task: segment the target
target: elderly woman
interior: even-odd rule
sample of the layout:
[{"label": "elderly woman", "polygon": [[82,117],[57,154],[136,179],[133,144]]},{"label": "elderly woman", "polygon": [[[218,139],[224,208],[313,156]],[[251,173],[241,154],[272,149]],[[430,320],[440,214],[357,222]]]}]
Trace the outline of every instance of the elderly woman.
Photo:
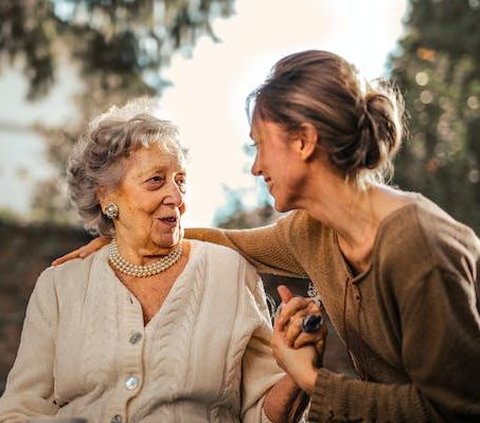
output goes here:
[{"label": "elderly woman", "polygon": [[271,327],[262,284],[253,268],[237,253],[224,247],[198,241],[184,241],[181,219],[185,209],[184,199],[186,180],[184,153],[178,144],[176,126],[147,114],[132,115],[128,108],[114,109],[92,122],[74,152],[68,170],[71,196],[88,229],[113,237],[112,242],[85,260],[73,260],[61,266],[45,270],[39,278],[29,302],[17,359],[9,375],[5,392],[0,401],[0,422],[24,422],[30,415],[81,416],[92,422],[258,422],[295,420],[305,403],[303,391],[275,364],[270,347]]}]

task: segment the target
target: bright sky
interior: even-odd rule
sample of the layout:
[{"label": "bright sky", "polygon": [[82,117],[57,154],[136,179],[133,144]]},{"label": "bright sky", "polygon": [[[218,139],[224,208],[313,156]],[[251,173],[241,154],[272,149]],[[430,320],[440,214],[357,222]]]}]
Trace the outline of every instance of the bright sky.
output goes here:
[{"label": "bright sky", "polygon": [[[175,57],[165,75],[175,85],[166,90],[160,102],[166,117],[172,118],[180,126],[183,144],[190,148],[188,211],[185,217],[185,225],[212,225],[216,209],[225,206],[224,186],[245,191],[252,204],[257,194],[255,179],[248,173],[250,159],[244,154],[244,146],[248,141],[249,130],[244,110],[245,98],[264,78],[275,61],[289,53],[311,48],[331,50],[353,62],[368,80],[383,75],[387,55],[396,48],[396,43],[402,32],[402,19],[406,10],[406,0],[236,0],[236,15],[226,20],[217,19],[214,23],[214,31],[223,42],[217,44],[205,37],[199,41],[191,58]],[[51,172],[42,156],[42,142],[29,133],[0,130],[0,207],[9,207],[21,214],[27,213],[32,182],[45,177]],[[67,106],[72,77],[67,70],[60,74],[60,85],[42,105],[28,105],[23,102],[26,84],[15,71],[6,71],[1,75],[0,86],[3,100],[0,105],[0,122],[27,124],[33,120],[49,120],[60,123],[72,116],[73,110]]]}]

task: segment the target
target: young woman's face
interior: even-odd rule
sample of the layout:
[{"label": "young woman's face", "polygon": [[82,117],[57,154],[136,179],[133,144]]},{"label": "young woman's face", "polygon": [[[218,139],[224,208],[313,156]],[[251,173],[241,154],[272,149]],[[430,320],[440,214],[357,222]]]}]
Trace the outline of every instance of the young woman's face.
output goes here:
[{"label": "young woman's face", "polygon": [[274,200],[276,210],[283,212],[296,208],[297,204],[302,192],[302,181],[306,174],[306,165],[300,158],[298,151],[298,146],[301,141],[287,131],[282,125],[272,122],[264,120],[258,117],[254,117],[252,122],[251,133],[250,135],[257,150],[254,163],[251,170],[252,174],[263,177]]},{"label": "young woman's face", "polygon": [[148,149],[143,147],[132,153],[125,163],[125,173],[120,185],[111,195],[112,200],[118,204],[120,210],[119,217],[114,221],[118,239],[121,237],[133,245],[145,247],[149,250],[156,250],[167,251],[177,245],[181,240],[181,225],[180,221],[185,209],[184,198],[186,178],[186,172],[182,158],[168,152],[157,144],[151,144]]}]

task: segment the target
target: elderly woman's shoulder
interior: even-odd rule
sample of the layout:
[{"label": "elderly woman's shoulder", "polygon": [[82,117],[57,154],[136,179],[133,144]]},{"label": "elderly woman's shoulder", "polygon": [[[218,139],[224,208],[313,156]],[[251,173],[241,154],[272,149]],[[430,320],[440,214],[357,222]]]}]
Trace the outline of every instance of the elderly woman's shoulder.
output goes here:
[{"label": "elderly woman's shoulder", "polygon": [[194,251],[195,251],[206,260],[205,265],[212,271],[218,274],[222,274],[228,277],[235,277],[235,275],[245,275],[247,280],[251,280],[258,277],[254,268],[240,253],[231,248],[224,246],[204,241],[192,240]]},{"label": "elderly woman's shoulder", "polygon": [[248,262],[245,259],[240,253],[229,247],[209,242],[208,241],[190,240],[193,245],[194,250],[200,250],[210,258],[216,261],[222,260],[230,264],[237,263],[239,264]]},{"label": "elderly woman's shoulder", "polygon": [[49,281],[60,288],[67,289],[71,287],[79,287],[82,285],[82,281],[87,282],[93,266],[100,256],[104,255],[105,247],[84,258],[73,259],[57,266],[51,266],[44,270],[38,279],[37,284],[46,283],[45,281]]}]

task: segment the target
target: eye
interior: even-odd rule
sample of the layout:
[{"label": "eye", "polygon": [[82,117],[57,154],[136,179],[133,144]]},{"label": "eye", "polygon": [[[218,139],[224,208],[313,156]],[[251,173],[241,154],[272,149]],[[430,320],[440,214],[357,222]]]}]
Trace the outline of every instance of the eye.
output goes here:
[{"label": "eye", "polygon": [[181,192],[184,193],[186,192],[186,183],[187,185],[186,176],[184,175],[179,175],[176,179],[175,181]]},{"label": "eye", "polygon": [[146,180],[146,183],[148,187],[155,188],[161,186],[165,182],[165,178],[164,177],[159,175],[155,175]]},{"label": "eye", "polygon": [[161,176],[160,176],[156,175],[158,176],[154,176],[147,181],[158,182],[163,182],[164,180],[165,179]]},{"label": "eye", "polygon": [[250,141],[248,145],[249,148],[252,149],[256,150],[260,148],[262,144],[262,141],[259,139],[250,138]]}]

